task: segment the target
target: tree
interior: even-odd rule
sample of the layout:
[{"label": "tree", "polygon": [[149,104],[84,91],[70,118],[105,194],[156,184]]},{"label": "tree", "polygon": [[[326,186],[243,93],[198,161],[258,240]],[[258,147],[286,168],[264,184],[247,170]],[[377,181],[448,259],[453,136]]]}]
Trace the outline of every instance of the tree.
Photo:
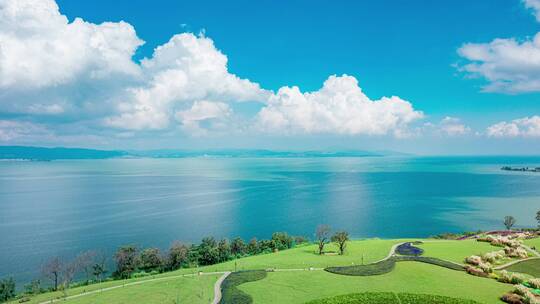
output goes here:
[{"label": "tree", "polygon": [[219,262],[224,262],[229,260],[231,256],[231,248],[227,239],[223,239],[219,242],[218,247],[218,253],[219,259],[218,257]]},{"label": "tree", "polygon": [[94,251],[84,251],[79,254],[76,258],[76,263],[78,264],[78,268],[82,271],[84,272],[85,276],[86,283],[88,283],[92,274],[93,270],[93,267],[95,263],[95,259],[97,255],[98,254]]},{"label": "tree", "polygon": [[156,271],[161,271],[163,263],[163,261],[158,248],[147,248],[142,251],[140,255],[140,268],[145,271],[147,272]]},{"label": "tree", "polygon": [[202,239],[202,243],[198,246],[199,258],[199,263],[202,265],[211,265],[217,263],[219,260],[219,254],[216,240],[212,237],[207,237]]},{"label": "tree", "polygon": [[504,220],[504,224],[507,230],[511,230],[511,229],[514,225],[516,222],[515,218],[512,216],[505,216]]},{"label": "tree", "polygon": [[536,219],[538,223],[538,224],[540,228],[540,209],[536,214]]},{"label": "tree", "polygon": [[189,247],[186,245],[178,241],[174,241],[169,250],[167,263],[167,267],[171,270],[175,270],[187,265],[188,259]]},{"label": "tree", "polygon": [[41,291],[41,281],[38,279],[34,279],[29,283],[24,286],[25,293],[31,295],[35,295],[40,293]]},{"label": "tree", "polygon": [[231,252],[234,256],[238,257],[243,256],[246,252],[246,245],[243,240],[239,237],[238,237],[234,239],[231,244]]},{"label": "tree", "polygon": [[330,226],[326,225],[319,225],[316,230],[316,237],[318,244],[319,255],[323,254],[324,247],[328,242],[330,234],[331,228],[330,230]]},{"label": "tree", "polygon": [[116,266],[116,270],[114,274],[115,277],[125,279],[130,277],[132,273],[136,271],[138,267],[139,263],[138,252],[139,251],[137,247],[133,245],[127,245],[119,248],[115,255]]},{"label": "tree", "polygon": [[276,232],[272,234],[272,240],[274,243],[275,249],[280,250],[288,249],[292,247],[293,245],[293,238],[290,236],[285,232]]},{"label": "tree", "polygon": [[74,278],[76,274],[80,268],[79,267],[78,260],[76,259],[66,264],[65,264],[62,270],[63,282],[64,288],[69,288],[69,286],[73,281]]},{"label": "tree", "polygon": [[247,253],[248,253],[251,255],[255,255],[259,253],[260,251],[258,245],[258,243],[257,238],[252,238],[249,242],[246,249]]},{"label": "tree", "polygon": [[7,278],[9,279],[4,279],[0,280],[0,303],[6,302],[14,297],[15,297],[15,282],[13,278]]},{"label": "tree", "polygon": [[340,232],[336,232],[331,238],[331,242],[335,242],[339,249],[339,254],[342,255],[343,255],[347,244],[347,241],[349,241],[349,236],[348,232],[344,231],[338,231]]},{"label": "tree", "polygon": [[42,274],[47,278],[51,280],[53,284],[53,289],[54,291],[58,290],[58,286],[60,278],[63,268],[63,263],[62,263],[60,258],[59,257],[55,257],[46,262],[42,267]]},{"label": "tree", "polygon": [[94,276],[96,281],[101,282],[105,274],[108,272],[106,268],[107,258],[105,254],[101,253],[96,253],[96,257],[94,259],[94,263],[92,266],[92,273]]}]

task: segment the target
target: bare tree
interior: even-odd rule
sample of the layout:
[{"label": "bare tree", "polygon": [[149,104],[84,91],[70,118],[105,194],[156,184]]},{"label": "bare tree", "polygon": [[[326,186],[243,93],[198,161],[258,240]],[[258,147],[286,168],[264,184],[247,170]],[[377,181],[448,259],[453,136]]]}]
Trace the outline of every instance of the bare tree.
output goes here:
[{"label": "bare tree", "polygon": [[63,282],[64,288],[69,288],[70,284],[72,283],[77,272],[79,271],[80,267],[77,259],[74,259],[74,260],[70,262],[65,264],[62,270]]},{"label": "bare tree", "polygon": [[76,262],[78,266],[79,269],[84,272],[86,281],[88,283],[92,274],[94,262],[97,255],[98,254],[94,251],[84,251],[79,254],[76,258]]},{"label": "bare tree", "polygon": [[322,255],[324,250],[324,246],[328,243],[330,236],[331,227],[327,225],[319,225],[316,230],[316,237],[318,244],[319,255]]},{"label": "bare tree", "polygon": [[59,257],[55,257],[46,262],[42,267],[42,273],[44,276],[52,281],[54,286],[54,290],[57,290],[60,278],[63,268],[63,264],[60,258]]},{"label": "bare tree", "polygon": [[349,241],[349,236],[348,232],[344,231],[339,231],[334,234],[331,239],[333,243],[334,242],[335,242],[339,249],[339,254],[342,255],[343,255],[347,244],[347,241]]},{"label": "bare tree", "polygon": [[92,267],[92,273],[95,277],[97,282],[101,282],[103,278],[103,277],[107,272],[106,268],[107,258],[105,254],[101,253],[97,253],[96,256],[94,265]]},{"label": "bare tree", "polygon": [[504,224],[507,230],[511,230],[511,228],[515,225],[516,221],[516,219],[512,216],[505,216],[504,220]]}]

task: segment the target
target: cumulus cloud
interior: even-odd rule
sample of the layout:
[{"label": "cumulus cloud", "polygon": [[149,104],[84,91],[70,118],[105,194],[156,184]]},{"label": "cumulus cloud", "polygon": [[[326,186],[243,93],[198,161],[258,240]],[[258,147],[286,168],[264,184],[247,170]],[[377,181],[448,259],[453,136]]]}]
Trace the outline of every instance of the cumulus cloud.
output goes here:
[{"label": "cumulus cloud", "polygon": [[259,127],[267,131],[274,132],[303,133],[331,133],[355,135],[361,134],[366,135],[379,135],[392,134],[396,136],[404,136],[407,132],[408,124],[423,117],[422,112],[416,111],[410,103],[395,96],[389,97],[384,97],[379,100],[371,100],[363,93],[355,77],[344,75],[340,77],[334,75],[328,78],[319,91],[302,93],[298,87],[282,87],[276,94],[271,96],[267,106],[262,109],[258,115],[257,119]]},{"label": "cumulus cloud", "polygon": [[242,79],[228,72],[227,65],[227,57],[215,48],[212,39],[202,36],[196,36],[190,33],[183,33],[172,37],[169,42],[156,48],[152,58],[142,60],[142,70],[148,81],[142,86],[129,88],[126,98],[118,107],[120,114],[106,119],[105,121],[108,125],[120,128],[137,130],[144,129],[163,129],[169,126],[171,115],[186,104],[205,100],[204,104],[208,105],[209,100],[216,101],[219,105],[224,102],[255,101],[265,101],[269,93],[258,85],[246,79]]},{"label": "cumulus cloud", "polygon": [[44,127],[44,126],[28,122],[17,121],[7,120],[0,120],[0,142],[4,142],[11,141],[18,139],[30,137],[48,136],[52,133]]},{"label": "cumulus cloud", "polygon": [[540,22],[540,0],[523,0],[524,3],[527,8],[532,10],[538,22],[539,20]]},{"label": "cumulus cloud", "polygon": [[112,74],[138,74],[138,66],[130,59],[135,51],[143,42],[137,36],[133,27],[125,22],[106,22],[98,25],[86,22],[78,17],[72,22],[68,22],[66,16],[60,14],[57,4],[52,0],[0,0],[0,88],[30,88],[61,85],[77,80],[81,77],[96,78],[111,77]]},{"label": "cumulus cloud", "polygon": [[[486,43],[467,43],[458,49],[458,54],[469,62],[463,65],[459,66],[459,69],[467,73],[472,77],[480,77],[486,79],[489,83],[482,89],[487,92],[517,93],[534,92],[540,91],[540,33],[537,33],[531,40],[529,38],[522,40],[515,38],[508,38],[506,39],[498,38]],[[527,8],[532,9],[536,17],[540,22],[540,0],[524,0],[523,2]]]},{"label": "cumulus cloud", "polygon": [[455,136],[464,135],[470,133],[471,129],[467,126],[463,124],[459,118],[451,117],[445,117],[439,124],[441,132],[449,136]]},{"label": "cumulus cloud", "polygon": [[509,122],[504,121],[495,124],[487,128],[487,135],[491,137],[540,137],[540,116],[536,116],[522,118],[513,120]]}]

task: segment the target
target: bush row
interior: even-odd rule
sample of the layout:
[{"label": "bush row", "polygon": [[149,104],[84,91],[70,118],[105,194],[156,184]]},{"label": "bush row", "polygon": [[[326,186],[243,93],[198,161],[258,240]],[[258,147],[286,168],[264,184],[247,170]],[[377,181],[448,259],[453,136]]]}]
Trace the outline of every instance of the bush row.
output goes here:
[{"label": "bush row", "polygon": [[248,271],[244,271],[234,272],[229,275],[223,282],[221,286],[222,294],[222,298],[219,304],[249,304],[253,302],[252,297],[237,288],[240,285],[249,282],[257,281],[262,279],[266,277],[267,273],[263,270],[252,270]]},{"label": "bush row", "polygon": [[400,293],[381,292],[377,293],[373,292],[369,292],[365,293],[351,294],[316,300],[306,303],[309,304],[479,304],[478,302],[470,300],[453,298],[435,295]]}]

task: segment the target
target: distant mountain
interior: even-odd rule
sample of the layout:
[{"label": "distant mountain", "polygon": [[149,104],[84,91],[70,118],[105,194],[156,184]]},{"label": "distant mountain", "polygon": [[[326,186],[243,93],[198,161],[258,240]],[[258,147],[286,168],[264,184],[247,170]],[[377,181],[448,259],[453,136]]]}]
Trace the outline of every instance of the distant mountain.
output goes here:
[{"label": "distant mountain", "polygon": [[0,146],[0,159],[11,159],[34,160],[42,161],[66,159],[105,159],[126,156],[126,152],[118,151],[111,151],[76,148],[64,148],[60,147],[56,148],[30,147],[24,146]]},{"label": "distant mountain", "polygon": [[0,146],[0,159],[14,159],[43,161],[69,159],[100,159],[117,158],[121,157],[126,158],[176,158],[199,157],[219,157],[242,158],[251,157],[266,158],[288,158],[323,157],[358,157],[377,156],[398,155],[390,152],[345,151],[326,152],[322,151],[278,151],[264,150],[234,149],[212,150],[156,150],[136,151],[102,150],[75,148],[66,148],[62,147],[52,148],[20,146]]}]

